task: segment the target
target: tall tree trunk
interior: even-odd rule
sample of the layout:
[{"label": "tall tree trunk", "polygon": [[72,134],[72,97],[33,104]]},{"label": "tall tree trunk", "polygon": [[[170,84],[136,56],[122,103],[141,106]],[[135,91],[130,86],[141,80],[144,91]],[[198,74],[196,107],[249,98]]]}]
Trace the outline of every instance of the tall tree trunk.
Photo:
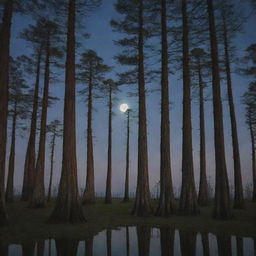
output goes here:
[{"label": "tall tree trunk", "polygon": [[220,256],[231,256],[232,254],[232,248],[231,241],[231,237],[227,235],[217,235],[218,254]]},{"label": "tall tree trunk", "polygon": [[15,153],[16,135],[16,128],[17,110],[17,101],[15,101],[13,117],[12,124],[12,131],[11,146],[9,160],[8,174],[6,192],[5,196],[7,204],[8,203],[10,203],[14,201],[14,183],[13,185],[14,180],[15,162]]},{"label": "tall tree trunk", "polygon": [[229,188],[225,156],[224,132],[223,123],[223,115],[221,98],[220,83],[219,65],[218,50],[218,46],[216,34],[215,21],[213,5],[213,0],[207,0],[208,8],[209,21],[210,35],[211,51],[212,67],[212,83],[213,103],[214,125],[215,152],[216,176],[214,214],[214,218],[226,219],[230,219],[232,215],[231,213],[230,200]]},{"label": "tall tree trunk", "polygon": [[256,202],[256,160],[255,143],[255,137],[252,125],[252,123],[249,123],[249,127],[251,139],[251,149],[252,153],[251,151],[252,159],[252,171],[253,185],[253,189],[252,202]]},{"label": "tall tree trunk", "polygon": [[201,206],[207,206],[209,202],[208,201],[208,188],[206,172],[206,163],[205,136],[205,132],[204,101],[204,84],[202,79],[202,75],[200,59],[199,58],[198,69],[199,89],[199,101],[200,101],[199,105],[199,109],[200,115],[199,113],[200,125],[200,181],[198,197],[198,204]]},{"label": "tall tree trunk", "polygon": [[112,256],[112,230],[108,229],[106,230],[106,234],[107,250],[107,256]]},{"label": "tall tree trunk", "polygon": [[196,191],[195,186],[193,164],[192,139],[191,109],[191,92],[189,62],[189,30],[188,23],[187,4],[187,0],[182,0],[182,6],[183,28],[183,128],[182,161],[182,183],[179,209],[181,214],[186,215],[194,215],[198,213],[198,208]]},{"label": "tall tree trunk", "polygon": [[111,186],[112,180],[112,87],[110,84],[109,93],[109,103],[108,101],[109,107],[109,115],[108,126],[109,124],[108,131],[108,155],[107,172],[106,188],[105,203],[107,204],[111,204],[112,202]]},{"label": "tall tree trunk", "polygon": [[93,145],[92,124],[92,113],[93,109],[92,105],[93,97],[92,92],[93,88],[92,79],[92,67],[90,67],[89,85],[88,98],[88,105],[87,126],[87,167],[86,182],[86,186],[85,191],[83,197],[83,203],[86,204],[94,204],[96,200],[95,197],[94,173],[94,166]]},{"label": "tall tree trunk", "polygon": [[40,77],[40,72],[41,60],[42,52],[42,48],[41,45],[37,55],[37,62],[36,77],[34,93],[33,100],[33,109],[31,119],[30,132],[25,159],[24,171],[23,184],[21,197],[21,201],[27,201],[32,195],[34,181],[35,173],[35,148],[36,134],[37,122],[38,100],[39,89]]},{"label": "tall tree trunk", "polygon": [[60,222],[68,223],[83,222],[85,221],[85,219],[78,192],[77,173],[76,146],[76,125],[75,118],[76,114],[75,107],[76,100],[75,99],[75,24],[76,2],[75,0],[69,0],[69,5],[67,41],[66,71],[65,89],[64,108],[64,125],[63,148],[63,157],[61,178],[59,188],[58,195],[53,213],[51,215],[49,221],[53,223]]},{"label": "tall tree trunk", "polygon": [[45,71],[44,84],[44,90],[42,104],[41,123],[40,128],[40,132],[39,147],[36,165],[35,172],[36,172],[34,186],[32,196],[30,203],[30,207],[35,208],[40,208],[45,207],[45,188],[44,184],[45,160],[45,150],[46,136],[47,116],[48,104],[49,90],[50,68],[50,38],[48,38],[46,49]]},{"label": "tall tree trunk", "polygon": [[56,255],[59,256],[66,256],[77,255],[78,248],[79,242],[78,240],[64,239],[57,239],[55,240],[56,248]]},{"label": "tall tree trunk", "polygon": [[150,228],[149,226],[137,226],[137,230],[138,246],[139,256],[149,256],[150,254],[150,241],[151,237]]},{"label": "tall tree trunk", "polygon": [[169,86],[168,77],[169,73],[168,64],[168,50],[167,33],[166,0],[162,0],[161,5],[162,43],[162,61],[161,84],[161,141],[160,150],[161,154],[160,167],[160,198],[158,206],[156,213],[157,216],[168,216],[174,213],[175,205],[175,200],[173,190],[171,171],[170,146],[170,132],[169,105]]},{"label": "tall tree trunk", "polygon": [[224,38],[225,61],[225,64],[227,83],[228,101],[229,105],[231,125],[232,142],[233,150],[234,172],[235,195],[234,196],[234,208],[239,209],[243,209],[245,205],[244,204],[243,186],[242,181],[241,169],[240,158],[239,143],[238,138],[237,125],[235,111],[233,96],[232,85],[231,74],[230,63],[229,50],[228,33],[225,18],[223,18]]},{"label": "tall tree trunk", "polygon": [[161,228],[160,229],[160,235],[161,251],[161,255],[164,256],[174,256],[174,244],[175,230],[170,228],[171,227],[163,227]]},{"label": "tall tree trunk", "polygon": [[138,17],[139,21],[138,44],[138,80],[139,102],[139,117],[138,140],[138,168],[137,185],[136,198],[132,212],[132,214],[139,216],[146,216],[150,215],[151,211],[150,198],[149,181],[148,172],[148,160],[147,137],[147,126],[146,103],[145,87],[144,66],[144,38],[143,34],[144,24],[144,16],[143,18],[144,7],[143,0],[139,0],[139,10]]},{"label": "tall tree trunk", "polygon": [[126,150],[126,165],[125,182],[125,189],[123,202],[129,202],[129,170],[130,152],[130,110],[128,109],[126,113],[127,113],[127,133]]},{"label": "tall tree trunk", "polygon": [[9,73],[9,55],[10,45],[11,29],[11,25],[13,9],[13,0],[7,0],[5,4],[2,24],[0,32],[0,226],[4,226],[4,225],[8,224],[8,216],[6,208],[5,199],[5,162],[6,152],[7,130],[8,106],[8,95]]},{"label": "tall tree trunk", "polygon": [[53,170],[54,160],[55,142],[56,136],[56,130],[54,130],[54,131],[51,144],[51,157],[50,157],[51,159],[50,174],[49,184],[48,191],[47,201],[50,202],[51,198],[52,186]]}]

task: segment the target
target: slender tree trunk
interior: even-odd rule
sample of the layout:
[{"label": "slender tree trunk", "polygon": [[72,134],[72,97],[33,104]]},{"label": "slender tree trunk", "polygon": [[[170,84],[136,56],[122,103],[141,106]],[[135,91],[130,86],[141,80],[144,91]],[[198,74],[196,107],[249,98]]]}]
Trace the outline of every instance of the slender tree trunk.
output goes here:
[{"label": "slender tree trunk", "polygon": [[78,189],[77,176],[76,144],[76,125],[75,118],[76,114],[75,107],[76,100],[75,99],[75,24],[76,2],[75,0],[69,0],[69,7],[67,41],[66,75],[65,86],[64,111],[64,125],[63,148],[63,156],[61,177],[58,194],[54,210],[50,217],[49,222],[54,223],[60,222],[69,223],[84,222],[85,218],[79,197]]},{"label": "slender tree trunk", "polygon": [[215,149],[216,176],[215,194],[214,217],[222,219],[230,219],[232,215],[231,213],[230,200],[229,188],[225,156],[224,132],[223,123],[223,115],[221,98],[220,83],[219,65],[218,52],[218,47],[216,33],[214,12],[212,0],[207,0],[208,8],[209,21],[210,35],[211,47],[212,69],[212,83],[213,103],[214,125]]},{"label": "slender tree trunk", "polygon": [[125,182],[125,190],[123,202],[129,202],[129,172],[130,150],[130,117],[130,111],[128,108],[127,113],[127,134],[126,151],[126,165]]},{"label": "slender tree trunk", "polygon": [[30,132],[25,159],[24,171],[23,184],[22,190],[21,201],[27,201],[32,195],[34,181],[35,171],[35,146],[36,134],[37,122],[38,100],[39,87],[40,79],[40,70],[41,62],[42,50],[40,46],[37,57],[37,64],[36,77],[34,93],[33,102],[33,110],[31,118]]},{"label": "slender tree trunk", "polygon": [[112,87],[110,84],[109,93],[109,115],[108,126],[109,124],[108,133],[108,156],[107,173],[106,188],[105,203],[107,204],[111,204],[112,202],[111,188],[112,178]]},{"label": "slender tree trunk", "polygon": [[50,173],[50,177],[48,191],[47,201],[50,202],[51,200],[52,185],[53,171],[54,159],[55,143],[56,136],[56,132],[54,129],[54,131],[51,144],[51,162]]},{"label": "slender tree trunk", "polygon": [[199,102],[199,107],[200,117],[199,115],[200,123],[200,181],[198,197],[198,204],[201,206],[207,206],[209,202],[208,201],[208,188],[206,172],[206,163],[205,136],[205,132],[204,101],[204,84],[202,80],[201,64],[199,59],[198,68],[199,89],[199,98],[200,104]]},{"label": "slender tree trunk", "polygon": [[137,230],[138,246],[139,256],[149,256],[150,254],[150,238],[151,240],[150,227],[148,226],[137,226]]},{"label": "slender tree trunk", "polygon": [[232,256],[232,252],[231,237],[227,235],[217,235],[218,254],[220,256]]},{"label": "slender tree trunk", "polygon": [[228,99],[230,114],[231,126],[232,142],[233,150],[234,172],[235,193],[234,200],[234,208],[239,209],[243,209],[245,205],[244,204],[243,186],[242,181],[241,169],[240,158],[239,143],[238,138],[237,125],[235,111],[233,96],[232,85],[231,73],[230,64],[229,49],[228,34],[225,20],[225,18],[223,22],[224,30],[224,39],[225,61],[226,72],[227,82]]},{"label": "slender tree trunk", "polygon": [[11,25],[13,9],[13,0],[7,0],[5,4],[3,17],[2,24],[0,32],[0,226],[4,226],[4,225],[8,224],[8,216],[6,208],[5,199],[5,162],[6,152],[7,130],[8,106],[8,95],[9,73],[9,55],[10,45],[11,29]]},{"label": "slender tree trunk", "polygon": [[92,113],[93,109],[92,104],[93,97],[92,92],[93,88],[92,79],[92,66],[90,69],[89,83],[88,100],[88,105],[87,126],[87,165],[86,184],[86,188],[83,197],[83,203],[86,204],[94,204],[96,200],[95,197],[94,173],[94,166],[93,145],[92,124]]},{"label": "slender tree trunk", "polygon": [[106,234],[107,250],[107,256],[112,256],[112,230],[108,229],[106,230]]},{"label": "slender tree trunk", "polygon": [[252,202],[256,202],[256,161],[255,144],[255,134],[254,136],[253,128],[251,123],[249,123],[249,127],[251,139],[251,143],[252,159],[252,171],[253,185],[253,189]]},{"label": "slender tree trunk", "polygon": [[30,203],[30,207],[35,208],[40,208],[45,207],[45,187],[44,183],[45,161],[45,150],[46,136],[47,116],[48,104],[49,90],[50,68],[50,38],[48,38],[48,40],[46,50],[45,70],[44,85],[44,90],[42,104],[41,122],[40,131],[39,147],[38,154],[35,171],[36,172],[34,186],[32,196]]},{"label": "slender tree trunk", "polygon": [[138,74],[139,108],[139,118],[138,141],[138,168],[137,185],[136,198],[132,212],[132,214],[139,216],[146,216],[150,215],[151,211],[150,198],[149,181],[148,172],[148,160],[147,137],[147,126],[146,103],[145,87],[144,68],[144,38],[143,34],[144,22],[143,13],[144,7],[143,0],[139,0],[139,10],[138,17],[139,21],[138,47]]},{"label": "slender tree trunk", "polygon": [[16,100],[14,107],[13,119],[12,124],[12,133],[11,146],[9,159],[8,176],[7,181],[6,196],[5,194],[6,202],[9,203],[10,203],[14,201],[14,183],[13,185],[14,180],[15,162],[15,153],[16,135],[16,128],[17,110],[17,102]]},{"label": "slender tree trunk", "polygon": [[188,23],[187,4],[187,0],[182,0],[182,6],[183,28],[183,94],[183,133],[182,156],[182,182],[179,211],[183,215],[194,215],[198,213],[198,208],[196,191],[195,186],[193,164],[192,139],[191,109],[191,94],[189,62],[189,30]]},{"label": "slender tree trunk", "polygon": [[168,216],[174,213],[175,205],[175,200],[173,190],[171,171],[170,146],[170,132],[169,105],[169,86],[168,77],[169,73],[168,64],[168,50],[167,33],[166,0],[161,0],[161,13],[162,35],[162,61],[161,84],[161,142],[160,149],[161,153],[160,168],[160,198],[158,206],[156,213],[157,216]]}]

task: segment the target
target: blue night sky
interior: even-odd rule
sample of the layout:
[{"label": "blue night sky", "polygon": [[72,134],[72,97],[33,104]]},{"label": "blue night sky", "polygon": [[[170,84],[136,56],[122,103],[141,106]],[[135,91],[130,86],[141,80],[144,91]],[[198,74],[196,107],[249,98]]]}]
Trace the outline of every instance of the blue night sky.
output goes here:
[{"label": "blue night sky", "polygon": [[[84,49],[93,49],[104,59],[107,64],[116,67],[109,76],[115,79],[115,74],[124,69],[112,59],[120,50],[112,41],[121,38],[119,34],[113,32],[109,24],[111,19],[119,17],[113,7],[114,0],[105,0],[100,8],[85,21],[87,30],[91,35],[90,39],[83,40],[80,51]],[[118,100],[114,108],[115,115],[113,119],[113,178],[112,182],[113,194],[123,193],[125,168],[125,153],[126,147],[125,143],[126,135],[125,123],[126,119],[124,114],[119,111],[119,105],[126,102],[134,110],[137,106],[137,99],[127,97],[128,86],[124,85],[118,96]],[[181,149],[182,139],[181,135],[182,129],[182,82],[179,78],[181,75],[180,71],[170,76],[170,99],[172,103],[170,116],[171,120],[171,150],[172,172],[174,187],[178,190],[181,183]],[[105,181],[107,169],[107,108],[105,98],[95,101],[95,107],[93,124],[94,142],[95,177],[96,191],[100,193],[105,191]],[[156,92],[148,95],[147,99],[149,172],[150,183],[152,192],[155,192],[154,187],[159,178],[160,154],[160,93]],[[247,88],[249,82],[246,78],[233,74],[234,97],[237,116],[243,179],[244,186],[251,181],[251,157],[249,133],[245,124],[244,113],[244,107],[241,103],[241,97]],[[86,104],[77,97],[77,151],[79,187],[84,190],[86,173],[86,115],[87,109]],[[12,33],[11,56],[17,56],[30,52],[29,44],[18,38],[20,31],[32,22],[28,17],[15,14],[12,27]],[[214,183],[215,164],[214,163],[212,101],[206,101],[207,174],[211,177],[211,182]],[[255,16],[252,16],[246,24],[243,33],[238,35],[235,41],[239,56],[243,56],[247,46],[256,42],[255,23]],[[194,100],[192,104],[193,128],[193,145],[195,178],[197,185],[199,180],[199,121],[198,104]],[[227,101],[223,101],[227,166],[230,180],[233,185],[233,167],[230,122]],[[132,121],[131,136],[131,146],[130,184],[131,193],[135,191],[137,167],[137,119]],[[62,81],[51,85],[51,94],[58,96],[61,100],[49,109],[48,122],[56,118],[62,121],[63,115],[64,78],[62,74]],[[19,137],[17,141],[15,187],[20,191],[22,182],[25,151],[28,137],[26,133],[23,139]],[[58,185],[61,169],[62,144],[59,138],[56,148],[54,176],[54,185]],[[47,143],[45,181],[46,188],[48,187],[49,171],[49,156],[50,152]],[[222,83],[222,95],[226,99],[226,84]],[[159,81],[148,85],[155,88],[159,87]],[[33,86],[35,80],[28,80],[29,85]],[[208,95],[211,91],[211,86],[205,90]],[[77,84],[77,90],[83,85]],[[9,157],[9,145],[7,155]]]}]

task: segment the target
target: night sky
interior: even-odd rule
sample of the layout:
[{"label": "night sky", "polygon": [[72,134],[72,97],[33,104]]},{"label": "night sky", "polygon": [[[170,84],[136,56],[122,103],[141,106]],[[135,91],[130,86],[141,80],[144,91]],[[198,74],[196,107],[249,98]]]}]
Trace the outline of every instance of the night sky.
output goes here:
[{"label": "night sky", "polygon": [[[91,34],[91,38],[83,41],[81,50],[93,49],[104,59],[107,64],[115,67],[108,77],[115,78],[115,74],[125,68],[118,65],[112,57],[122,50],[116,46],[113,41],[120,38],[120,34],[111,31],[110,20],[118,17],[113,6],[114,0],[103,0],[102,6],[85,21],[87,30]],[[112,186],[113,195],[119,194],[123,195],[125,167],[126,133],[126,119],[124,114],[119,111],[120,103],[127,103],[135,112],[137,107],[137,98],[131,98],[126,95],[130,88],[124,85],[114,108],[115,115],[113,121],[113,175]],[[174,186],[177,191],[181,183],[181,160],[182,154],[181,147],[182,139],[181,135],[182,129],[182,88],[181,71],[170,75],[170,99],[172,103],[170,116],[171,120],[171,150],[172,172]],[[94,144],[95,175],[96,193],[105,192],[105,181],[107,170],[107,111],[106,98],[95,101],[95,107],[93,124]],[[149,174],[151,191],[155,192],[154,186],[159,179],[160,151],[160,92],[155,92],[147,96],[148,130]],[[233,74],[233,87],[238,126],[243,180],[244,185],[251,181],[251,157],[249,133],[245,124],[244,107],[241,103],[241,97],[247,88],[249,81],[244,77]],[[87,109],[86,104],[77,96],[77,151],[79,187],[84,190],[86,173],[86,118]],[[11,55],[15,57],[30,52],[29,44],[18,38],[20,31],[33,21],[28,17],[15,14],[12,27],[12,34]],[[211,182],[214,183],[214,152],[212,102],[207,100],[206,105],[207,175],[211,177]],[[255,23],[255,16],[252,16],[245,25],[243,33],[238,34],[235,43],[239,57],[244,56],[246,47],[256,42]],[[198,104],[194,100],[192,104],[193,128],[193,145],[195,178],[198,186],[199,176],[199,121]],[[19,192],[22,186],[25,151],[27,145],[28,133],[24,137],[17,140],[15,182],[15,187]],[[227,166],[230,180],[233,185],[233,169],[231,135],[228,104],[226,100],[223,102]],[[63,115],[64,77],[62,74],[62,81],[50,85],[51,95],[58,96],[61,100],[48,110],[48,123],[56,117],[62,121]],[[131,146],[130,187],[131,193],[135,191],[137,172],[137,121],[135,118],[132,122],[131,135]],[[61,171],[62,149],[61,140],[58,139],[55,158],[54,181],[54,186],[58,184]],[[49,166],[49,143],[47,143],[45,178],[45,184],[48,188]],[[226,83],[222,82],[222,96],[226,99]],[[147,85],[149,89],[159,87],[159,82],[154,82]],[[211,86],[205,89],[206,94],[211,94]],[[34,86],[34,79],[28,81],[29,86]],[[77,84],[77,89],[82,88],[82,84]],[[9,145],[6,156],[9,157]],[[134,85],[133,90],[138,89]]]}]

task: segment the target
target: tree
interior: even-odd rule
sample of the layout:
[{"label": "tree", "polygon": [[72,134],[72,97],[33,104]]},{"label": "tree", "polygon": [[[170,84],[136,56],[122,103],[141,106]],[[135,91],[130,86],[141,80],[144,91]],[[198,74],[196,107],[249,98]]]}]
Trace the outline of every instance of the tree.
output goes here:
[{"label": "tree", "polygon": [[2,24],[0,32],[0,226],[4,226],[4,225],[8,224],[8,216],[5,203],[5,181],[4,183],[5,175],[5,162],[6,152],[7,130],[8,106],[8,97],[9,75],[9,55],[10,47],[11,25],[13,9],[13,0],[7,0],[5,4],[3,17]]},{"label": "tree", "polygon": [[67,239],[57,239],[55,240],[56,248],[56,255],[58,256],[62,256],[77,255],[78,248],[79,242],[80,241],[76,240],[72,239],[73,240]]},{"label": "tree", "polygon": [[175,230],[170,228],[171,227],[164,227],[160,228],[160,233],[161,251],[161,255],[164,256],[169,256],[174,255],[174,246]]},{"label": "tree", "polygon": [[67,45],[65,86],[64,111],[64,123],[63,146],[63,155],[61,179],[60,181],[58,195],[54,209],[49,219],[50,223],[63,222],[71,223],[78,222],[84,222],[85,219],[82,207],[79,199],[77,179],[77,171],[76,148],[76,140],[75,117],[75,51],[75,28],[76,6],[76,0],[69,0],[68,11],[68,22],[67,41]]},{"label": "tree", "polygon": [[131,66],[135,68],[122,74],[121,79],[123,83],[136,84],[138,85],[139,111],[138,142],[138,170],[137,181],[136,198],[132,212],[132,214],[139,216],[146,216],[151,213],[150,196],[149,186],[148,167],[147,133],[146,97],[145,82],[145,40],[150,37],[150,29],[146,24],[150,19],[146,12],[150,5],[150,1],[144,0],[136,0],[130,1],[118,0],[115,6],[116,11],[123,15],[123,20],[118,21],[112,20],[111,24],[115,30],[127,35],[128,36],[116,42],[118,45],[124,48],[123,52],[116,57],[121,64]]},{"label": "tree", "polygon": [[79,91],[80,95],[86,95],[87,105],[88,103],[87,114],[87,162],[86,183],[86,187],[84,192],[83,199],[82,198],[83,203],[95,203],[95,198],[94,175],[94,167],[93,144],[92,124],[93,106],[93,100],[95,96],[94,91],[102,83],[104,78],[104,74],[109,70],[109,66],[105,65],[103,59],[98,56],[95,51],[89,50],[82,54],[80,61],[80,67],[81,71],[79,74],[79,78],[81,81],[86,83],[86,87]]},{"label": "tree", "polygon": [[205,98],[204,93],[204,89],[206,85],[205,80],[204,82],[203,77],[207,76],[207,70],[209,65],[208,56],[207,52],[202,48],[193,48],[191,51],[191,62],[192,78],[196,84],[195,88],[198,89],[199,107],[200,132],[200,178],[198,198],[198,204],[201,206],[207,206],[209,202],[208,201],[208,188],[206,170],[206,156],[205,143],[206,145],[205,138],[205,117],[204,104]]},{"label": "tree", "polygon": [[230,115],[231,126],[232,142],[233,150],[234,172],[235,195],[234,198],[234,208],[240,209],[244,208],[244,200],[242,179],[240,158],[240,154],[238,137],[236,116],[233,95],[233,89],[231,71],[231,48],[232,38],[234,38],[239,27],[241,27],[241,22],[240,13],[237,13],[235,9],[234,4],[227,1],[222,1],[220,8],[220,13],[222,22],[221,26],[223,43],[224,49],[224,57],[225,69],[227,85],[228,99]]},{"label": "tree", "polygon": [[246,123],[248,126],[250,134],[251,142],[252,165],[253,190],[252,201],[256,203],[256,146],[255,148],[256,140],[256,82],[252,82],[249,87],[247,91],[244,95],[243,97],[243,101],[246,107]]},{"label": "tree", "polygon": [[138,247],[138,255],[141,256],[149,256],[150,252],[150,238],[151,240],[150,231],[150,227],[146,226],[137,226],[136,231],[137,231]]},{"label": "tree", "polygon": [[50,62],[53,61],[53,57],[62,57],[62,53],[56,47],[56,43],[59,39],[58,34],[59,32],[57,24],[51,21],[49,21],[42,19],[44,20],[39,20],[38,28],[42,34],[43,49],[45,52],[45,64],[44,85],[44,89],[42,103],[42,108],[40,129],[39,146],[38,153],[35,170],[36,171],[33,190],[32,196],[30,202],[30,207],[35,208],[45,207],[45,193],[44,180],[45,158],[45,153],[46,133],[47,119],[47,115],[49,96],[50,72],[51,74],[50,66]]},{"label": "tree", "polygon": [[56,119],[55,118],[47,127],[47,131],[50,135],[51,136],[50,143],[50,153],[51,151],[50,160],[50,176],[48,190],[47,201],[49,202],[51,201],[52,185],[53,172],[54,162],[54,157],[56,141],[56,138],[61,137],[63,132],[61,127],[62,125],[60,121]]},{"label": "tree", "polygon": [[112,256],[112,230],[108,229],[106,231],[106,239],[107,249],[106,247],[107,251],[107,256]]},{"label": "tree", "polygon": [[187,4],[187,0],[182,0],[182,9],[183,31],[183,132],[182,136],[183,140],[182,147],[182,183],[179,209],[181,214],[188,215],[194,215],[198,213],[198,208],[194,177],[193,164],[192,141],[192,135],[191,112],[191,89],[190,78],[189,55],[189,34],[188,19]]},{"label": "tree", "polygon": [[175,205],[175,200],[173,190],[171,171],[170,146],[170,131],[169,104],[169,83],[168,52],[168,42],[167,13],[167,0],[162,0],[161,3],[161,136],[160,153],[161,157],[160,164],[160,198],[156,212],[156,216],[168,216],[174,213]]},{"label": "tree", "polygon": [[183,256],[188,255],[195,256],[196,254],[196,233],[192,231],[189,232],[182,230],[179,231],[180,237],[180,241],[181,255]]},{"label": "tree", "polygon": [[24,79],[24,78],[19,61],[16,59],[12,59],[10,66],[10,81],[9,92],[10,90],[9,97],[9,117],[12,121],[11,141],[11,145],[9,158],[8,169],[8,174],[6,192],[5,197],[7,203],[13,202],[14,198],[14,183],[13,185],[14,179],[15,166],[16,138],[16,133],[19,126],[20,121],[26,119],[28,115],[28,111],[30,103],[29,95],[25,94],[24,90],[28,88]]},{"label": "tree", "polygon": [[113,81],[112,79],[107,79],[109,80],[104,81],[104,88],[108,96],[108,144],[108,154],[107,173],[106,186],[105,203],[110,204],[108,203],[112,203],[111,183],[112,177],[112,126],[113,110],[112,112],[113,104],[113,94],[117,93],[118,88],[118,84]]},{"label": "tree", "polygon": [[215,163],[216,173],[215,192],[214,215],[215,218],[225,219],[229,219],[232,217],[230,204],[230,200],[229,187],[227,173],[225,154],[224,134],[223,121],[223,115],[221,99],[220,82],[219,60],[218,53],[218,45],[216,33],[215,20],[214,8],[212,0],[207,0],[207,6],[209,25],[209,29],[211,48],[212,75],[212,85],[213,103],[214,125],[215,152]]}]

